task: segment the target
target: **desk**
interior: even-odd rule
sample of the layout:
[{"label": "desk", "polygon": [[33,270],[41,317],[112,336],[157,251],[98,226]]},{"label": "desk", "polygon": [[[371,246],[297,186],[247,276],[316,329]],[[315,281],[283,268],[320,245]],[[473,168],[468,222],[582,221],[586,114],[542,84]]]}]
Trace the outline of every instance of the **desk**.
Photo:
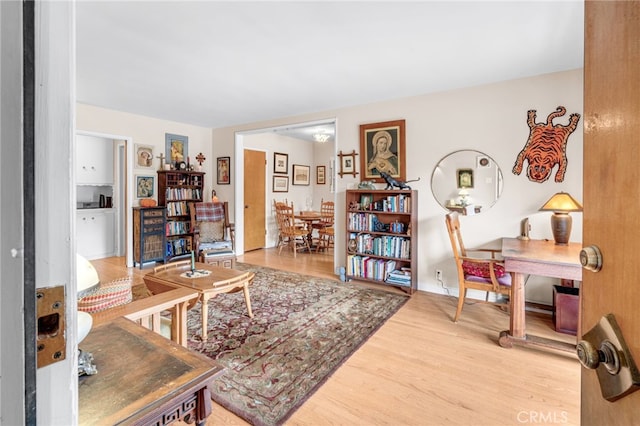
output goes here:
[{"label": "desk", "polygon": [[201,317],[202,331],[201,335],[203,341],[207,339],[208,305],[208,300],[215,295],[223,293],[230,293],[243,290],[248,316],[253,317],[248,286],[254,278],[254,273],[231,269],[198,262],[194,264],[196,270],[209,272],[207,276],[190,278],[183,276],[192,269],[189,261],[183,261],[156,267],[153,272],[146,274],[143,279],[149,290],[153,292],[158,286],[166,286],[187,288],[198,292],[198,298],[201,302]]},{"label": "desk", "polygon": [[83,350],[92,353],[98,371],[96,375],[79,377],[79,425],[112,425],[123,424],[146,425],[167,425],[178,420],[204,425],[211,410],[209,383],[223,372],[223,367],[204,355],[189,350],[125,318],[121,317],[94,327],[80,345]]},{"label": "desk", "polygon": [[580,281],[582,280],[582,268],[579,257],[582,245],[578,243],[570,243],[566,245],[556,245],[554,241],[538,240],[520,240],[516,238],[502,238],[502,256],[504,260],[506,271],[512,273],[512,294],[510,302],[510,329],[500,333],[499,344],[504,347],[510,347],[514,344],[528,344],[575,352],[575,345],[526,334],[525,319],[525,275],[535,275]]}]

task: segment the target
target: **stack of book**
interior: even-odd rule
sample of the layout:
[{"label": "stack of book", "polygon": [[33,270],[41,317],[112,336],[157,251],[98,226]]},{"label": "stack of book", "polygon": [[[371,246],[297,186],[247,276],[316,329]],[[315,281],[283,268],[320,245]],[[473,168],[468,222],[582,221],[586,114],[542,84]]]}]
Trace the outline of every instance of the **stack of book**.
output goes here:
[{"label": "stack of book", "polygon": [[411,286],[411,270],[407,268],[403,268],[399,270],[397,269],[389,273],[385,281],[390,284],[405,286]]}]

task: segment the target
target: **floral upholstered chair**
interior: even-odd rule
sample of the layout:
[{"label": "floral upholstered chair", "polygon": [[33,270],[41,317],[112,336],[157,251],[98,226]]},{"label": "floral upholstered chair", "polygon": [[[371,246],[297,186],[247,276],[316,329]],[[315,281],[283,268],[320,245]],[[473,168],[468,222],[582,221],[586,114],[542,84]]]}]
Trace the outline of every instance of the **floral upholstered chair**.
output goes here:
[{"label": "floral upholstered chair", "polygon": [[190,206],[191,224],[191,229],[194,235],[194,249],[198,259],[202,262],[230,268],[234,266],[236,257],[235,254],[235,229],[233,224],[229,222],[228,209],[228,202],[206,202],[194,203]]}]

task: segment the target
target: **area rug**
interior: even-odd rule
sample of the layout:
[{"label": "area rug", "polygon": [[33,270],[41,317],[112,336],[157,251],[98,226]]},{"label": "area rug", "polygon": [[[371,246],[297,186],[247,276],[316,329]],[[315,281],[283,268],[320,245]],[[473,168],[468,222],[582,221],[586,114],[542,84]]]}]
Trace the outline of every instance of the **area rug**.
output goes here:
[{"label": "area rug", "polygon": [[255,278],[250,287],[251,300],[254,318],[248,318],[242,292],[219,295],[209,301],[208,336],[206,342],[200,339],[200,309],[198,304],[188,313],[189,348],[211,357],[225,367],[225,373],[212,384],[212,398],[221,405],[252,424],[260,426],[280,425],[353,353],[409,299],[405,296],[385,291],[358,287],[351,284],[239,263],[235,269],[255,271]]}]

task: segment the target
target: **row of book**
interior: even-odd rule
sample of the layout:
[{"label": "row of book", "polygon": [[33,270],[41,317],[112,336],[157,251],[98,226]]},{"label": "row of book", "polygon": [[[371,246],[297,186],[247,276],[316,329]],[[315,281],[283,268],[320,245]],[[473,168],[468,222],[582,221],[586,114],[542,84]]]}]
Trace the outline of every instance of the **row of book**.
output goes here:
[{"label": "row of book", "polygon": [[166,235],[169,236],[189,233],[191,224],[189,221],[170,221],[166,223]]},{"label": "row of book", "polygon": [[202,200],[202,190],[197,188],[166,188],[166,201],[181,200]]},{"label": "row of book", "polygon": [[411,243],[409,239],[399,236],[391,236],[387,235],[381,236],[376,236],[369,234],[359,234],[351,233],[349,237],[356,240],[356,251],[359,253],[371,254],[379,256],[389,257],[403,259],[410,259],[411,253]]},{"label": "row of book", "polygon": [[375,211],[390,212],[407,213],[411,213],[411,197],[407,195],[403,194],[398,194],[396,195],[390,195],[384,198],[370,203],[369,205],[369,209]]},{"label": "row of book", "polygon": [[393,260],[387,260],[358,255],[349,255],[347,259],[347,274],[351,276],[386,282],[394,285],[411,286],[411,280],[410,269],[406,268],[397,269],[397,263]]},{"label": "row of book", "polygon": [[176,216],[184,216],[189,215],[189,211],[186,200],[179,202],[167,203],[166,207],[167,217]]},{"label": "row of book", "polygon": [[188,254],[192,251],[192,245],[191,238],[181,238],[179,239],[167,240],[167,249],[166,253],[167,257],[173,257]]},{"label": "row of book", "polygon": [[368,213],[364,213],[348,212],[347,225],[349,230],[355,231],[378,232],[382,232],[403,233],[408,229],[408,225],[396,220],[387,224],[380,222],[376,214]]}]

